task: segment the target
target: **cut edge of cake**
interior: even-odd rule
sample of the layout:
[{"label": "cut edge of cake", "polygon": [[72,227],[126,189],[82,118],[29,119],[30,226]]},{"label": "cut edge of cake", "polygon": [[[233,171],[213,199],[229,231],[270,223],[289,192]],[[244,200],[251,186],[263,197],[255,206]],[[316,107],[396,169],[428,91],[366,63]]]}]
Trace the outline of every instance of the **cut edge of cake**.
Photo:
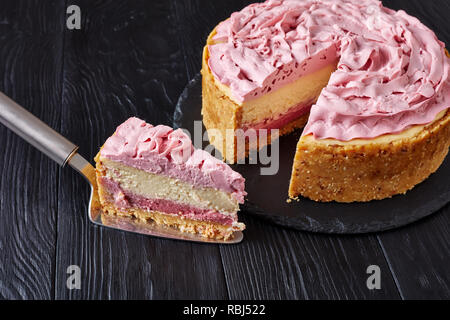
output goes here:
[{"label": "cut edge of cake", "polygon": [[[323,68],[301,78],[291,84],[282,86],[278,89],[263,96],[241,102],[233,98],[230,88],[216,80],[208,64],[209,54],[208,46],[216,42],[212,39],[216,33],[216,27],[209,35],[203,51],[201,72],[202,76],[202,118],[211,143],[221,154],[224,160],[232,164],[248,157],[250,152],[259,150],[276,138],[290,133],[296,129],[304,127],[307,122],[310,108],[317,99],[322,89],[328,81],[332,72],[336,69],[337,62],[333,62]],[[239,129],[243,129],[240,134],[246,134],[249,129],[255,129],[256,135],[259,134],[260,129],[267,129],[267,139],[245,140],[245,145],[239,145],[239,135],[234,133]],[[272,108],[277,109],[277,115],[271,114],[256,120],[252,118],[252,114],[259,110],[267,109],[263,104],[268,105]],[[295,92],[302,95],[300,102],[286,92],[286,90]],[[280,119],[288,112],[296,108],[296,116]],[[279,94],[288,97],[292,100],[278,104],[280,99]],[[301,87],[304,88],[313,83],[315,84],[308,92],[297,90]],[[278,126],[264,125],[268,121],[283,123]],[[278,129],[276,136],[272,137],[272,129]],[[213,132],[219,132],[218,136]]]}]

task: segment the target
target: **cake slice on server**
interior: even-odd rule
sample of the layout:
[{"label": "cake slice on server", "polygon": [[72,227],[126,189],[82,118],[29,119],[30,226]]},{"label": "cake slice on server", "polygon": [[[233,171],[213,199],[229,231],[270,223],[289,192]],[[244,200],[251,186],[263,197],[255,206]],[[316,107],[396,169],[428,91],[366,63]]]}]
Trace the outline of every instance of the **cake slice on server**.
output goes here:
[{"label": "cake slice on server", "polygon": [[210,34],[203,52],[202,73],[202,116],[210,141],[231,164],[242,159],[272,140],[263,143],[238,142],[243,133],[258,133],[277,128],[281,136],[297,128],[304,127],[295,155],[289,189],[289,198],[306,197],[316,201],[352,202],[378,200],[405,193],[434,173],[444,161],[450,145],[450,60],[446,55],[445,46],[429,28],[405,12],[388,9],[378,0],[269,0],[262,3],[251,4],[219,24]]},{"label": "cake slice on server", "polygon": [[183,232],[195,233],[211,239],[230,239],[235,231],[244,230],[245,224],[237,222],[237,212],[246,194],[244,190],[245,179],[226,164],[203,150],[195,149],[188,135],[180,129],[175,130],[165,125],[154,126],[134,117],[121,124],[116,131],[105,143],[95,159],[100,200],[105,213],[112,215],[132,216],[146,222],[176,228]]}]

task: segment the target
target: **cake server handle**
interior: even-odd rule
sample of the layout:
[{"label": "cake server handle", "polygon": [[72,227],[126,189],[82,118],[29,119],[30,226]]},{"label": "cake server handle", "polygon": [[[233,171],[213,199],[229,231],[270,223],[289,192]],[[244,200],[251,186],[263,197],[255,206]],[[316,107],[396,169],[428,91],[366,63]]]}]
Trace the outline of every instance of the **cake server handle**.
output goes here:
[{"label": "cake server handle", "polygon": [[77,146],[55,131],[46,124],[25,109],[1,92],[0,93],[0,122],[56,162],[61,166],[64,167],[72,156],[76,153],[78,146]]}]

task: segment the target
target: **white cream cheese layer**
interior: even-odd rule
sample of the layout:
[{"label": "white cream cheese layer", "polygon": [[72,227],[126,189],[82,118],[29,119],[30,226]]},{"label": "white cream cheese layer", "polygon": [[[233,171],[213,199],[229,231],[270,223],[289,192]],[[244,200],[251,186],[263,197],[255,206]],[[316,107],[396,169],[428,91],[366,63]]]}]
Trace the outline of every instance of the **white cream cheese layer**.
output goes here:
[{"label": "white cream cheese layer", "polygon": [[204,209],[213,209],[222,213],[236,213],[239,209],[239,204],[231,195],[220,190],[212,188],[194,188],[185,182],[162,175],[158,175],[143,171],[102,157],[100,160],[106,170],[105,177],[111,179],[120,184],[121,188],[129,191],[134,194],[152,199],[164,199],[173,201],[181,204],[185,204]]}]

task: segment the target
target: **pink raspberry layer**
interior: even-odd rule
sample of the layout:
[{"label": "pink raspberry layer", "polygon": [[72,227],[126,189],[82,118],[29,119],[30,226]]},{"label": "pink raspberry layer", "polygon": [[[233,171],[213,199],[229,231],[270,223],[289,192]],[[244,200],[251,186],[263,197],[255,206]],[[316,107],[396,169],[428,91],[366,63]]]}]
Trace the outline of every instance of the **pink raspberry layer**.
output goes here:
[{"label": "pink raspberry layer", "polygon": [[108,200],[114,202],[115,206],[122,209],[126,209],[134,207],[148,211],[156,211],[172,215],[177,215],[194,220],[214,222],[224,225],[231,225],[238,220],[235,214],[234,217],[225,215],[217,211],[210,209],[205,209],[185,204],[178,203],[170,200],[160,199],[152,199],[137,195],[127,190],[123,190],[117,182],[108,178],[103,177],[99,179],[99,181],[103,188],[109,192],[111,196]]}]

